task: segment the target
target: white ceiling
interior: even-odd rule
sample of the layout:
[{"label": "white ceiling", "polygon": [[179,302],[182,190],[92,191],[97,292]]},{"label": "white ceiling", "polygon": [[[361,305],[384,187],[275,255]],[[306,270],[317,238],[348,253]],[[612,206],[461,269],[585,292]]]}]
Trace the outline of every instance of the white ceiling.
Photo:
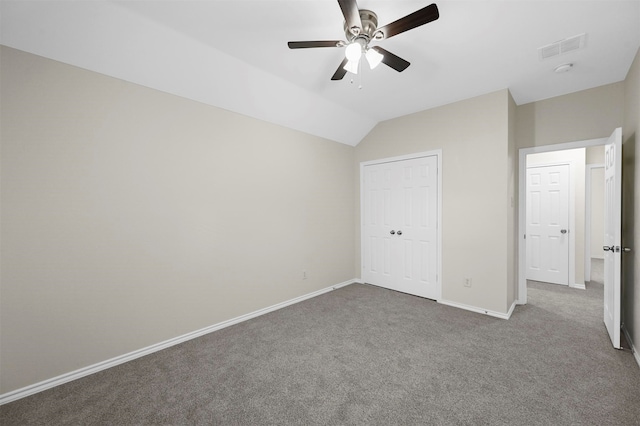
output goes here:
[{"label": "white ceiling", "polygon": [[[383,65],[371,71],[365,64],[359,76],[348,75],[341,81],[329,80],[343,59],[343,49],[329,48],[289,50],[286,41],[344,39],[342,13],[336,0],[272,0],[76,1],[28,1],[2,0],[0,8],[0,43],[15,48],[350,145],[356,145],[378,122],[508,87],[518,105],[624,80],[640,44],[640,0],[582,1],[578,0],[534,1],[515,0],[487,1],[436,0],[441,19],[378,43],[382,47],[411,62],[411,66],[401,74]],[[375,11],[382,26],[430,4],[431,0],[358,0],[359,8]],[[586,48],[540,61],[537,48],[586,32]],[[572,71],[562,74],[553,73],[555,67],[564,63],[574,63]]]}]

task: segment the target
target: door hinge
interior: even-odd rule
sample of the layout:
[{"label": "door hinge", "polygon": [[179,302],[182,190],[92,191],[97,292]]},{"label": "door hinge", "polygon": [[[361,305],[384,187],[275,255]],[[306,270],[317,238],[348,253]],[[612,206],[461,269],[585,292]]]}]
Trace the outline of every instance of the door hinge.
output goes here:
[{"label": "door hinge", "polygon": [[524,234],[524,239],[526,239],[526,234]]}]

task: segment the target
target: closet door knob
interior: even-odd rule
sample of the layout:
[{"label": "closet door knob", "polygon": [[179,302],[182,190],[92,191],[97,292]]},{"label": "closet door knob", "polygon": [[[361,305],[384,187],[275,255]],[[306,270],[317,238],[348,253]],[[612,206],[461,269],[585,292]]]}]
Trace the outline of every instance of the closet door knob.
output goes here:
[{"label": "closet door knob", "polygon": [[398,232],[397,230],[397,235],[400,235],[398,236],[402,235],[402,231],[400,229]]},{"label": "closet door knob", "polygon": [[395,230],[391,230],[390,233],[392,235],[396,234],[395,233]]}]

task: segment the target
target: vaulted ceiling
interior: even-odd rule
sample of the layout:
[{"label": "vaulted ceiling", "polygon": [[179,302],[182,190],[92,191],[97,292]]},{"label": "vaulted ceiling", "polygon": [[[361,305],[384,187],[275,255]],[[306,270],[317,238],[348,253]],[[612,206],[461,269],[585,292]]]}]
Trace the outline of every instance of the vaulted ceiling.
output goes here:
[{"label": "vaulted ceiling", "polygon": [[[624,80],[640,44],[640,0],[616,0],[594,1],[566,0],[437,1],[440,19],[383,41],[377,44],[412,63],[401,73],[383,65],[371,71],[365,63],[358,75],[348,74],[340,81],[329,80],[344,57],[344,48],[288,49],[288,40],[345,40],[342,12],[336,0],[234,0],[68,1],[2,0],[0,8],[1,44],[267,121],[346,144],[356,145],[378,122],[498,90],[508,88],[518,105]],[[426,6],[433,0],[358,0],[358,7],[375,11],[382,26]],[[583,47],[541,60],[538,48],[585,33]],[[570,72],[553,72],[558,65],[573,64]]]}]

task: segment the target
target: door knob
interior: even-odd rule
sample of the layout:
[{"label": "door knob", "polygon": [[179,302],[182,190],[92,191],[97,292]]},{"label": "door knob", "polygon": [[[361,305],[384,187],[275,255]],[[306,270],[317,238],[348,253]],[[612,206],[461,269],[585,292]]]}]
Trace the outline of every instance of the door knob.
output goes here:
[{"label": "door knob", "polygon": [[390,233],[392,235],[396,234],[395,233],[395,230],[391,230]]},{"label": "door knob", "polygon": [[614,247],[612,246],[605,246],[607,245],[603,246],[603,250],[606,251],[612,251],[612,252],[614,251]]},{"label": "door knob", "polygon": [[567,230],[566,229],[562,229],[560,230],[561,234],[566,234],[567,232]]},{"label": "door knob", "polygon": [[397,230],[397,235],[402,235],[402,231],[400,229],[398,232]]},{"label": "door knob", "polygon": [[623,250],[623,252],[630,252],[632,251],[631,248],[627,247],[625,247],[621,250]]}]

